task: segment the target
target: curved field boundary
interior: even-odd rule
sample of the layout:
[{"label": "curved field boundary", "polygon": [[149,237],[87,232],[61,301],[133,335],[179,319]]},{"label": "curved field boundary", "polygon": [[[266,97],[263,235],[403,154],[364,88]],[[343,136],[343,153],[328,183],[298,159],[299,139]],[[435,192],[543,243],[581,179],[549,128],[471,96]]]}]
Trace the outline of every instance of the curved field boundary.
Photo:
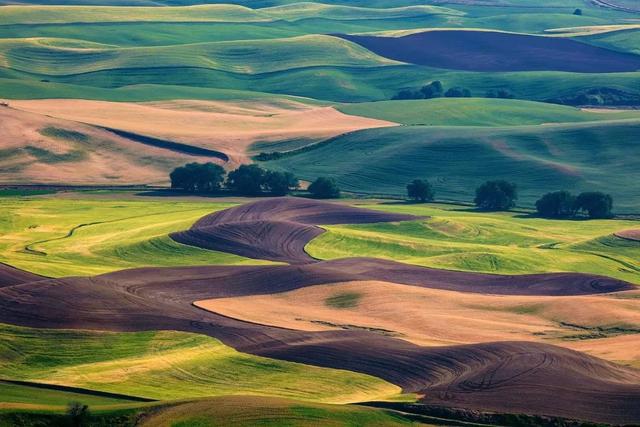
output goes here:
[{"label": "curved field boundary", "polygon": [[95,126],[115,134],[117,135],[148,146],[165,149],[179,153],[194,156],[201,156],[216,158],[225,162],[229,162],[229,156],[222,152],[180,143],[151,137],[121,130],[105,127]]},{"label": "curved field boundary", "polygon": [[417,33],[401,37],[383,37],[356,35],[335,35],[360,45],[383,57],[402,62],[445,69],[487,72],[532,71],[559,71],[589,73],[631,72],[640,70],[640,56],[588,45],[571,39],[488,31],[458,30],[443,30]]},{"label": "curved field boundary", "polygon": [[[116,331],[169,330],[193,332],[212,336],[243,352],[284,360],[369,374],[401,386],[405,391],[423,394],[423,403],[480,410],[513,413],[541,414],[594,421],[627,424],[640,423],[640,373],[578,352],[546,344],[525,342],[504,342],[436,347],[421,347],[402,340],[365,331],[337,331],[305,332],[243,322],[193,307],[194,301],[210,298],[275,292],[307,286],[311,283],[331,283],[347,276],[357,278],[385,267],[386,263],[375,259],[356,259],[294,266],[244,267],[205,267],[129,270],[91,278],[72,278],[34,282],[0,289],[0,322],[36,327],[107,330]],[[429,269],[422,269],[421,277],[428,277]],[[461,278],[470,276],[461,272]],[[386,270],[397,276],[393,269]]]},{"label": "curved field boundary", "polygon": [[264,200],[235,207],[206,216],[195,223],[190,230],[170,234],[171,239],[183,244],[240,255],[245,257],[300,264],[314,262],[313,258],[305,252],[305,247],[311,240],[325,231],[316,225],[369,223],[414,220],[419,218],[411,215],[394,214],[320,201],[284,197]]}]

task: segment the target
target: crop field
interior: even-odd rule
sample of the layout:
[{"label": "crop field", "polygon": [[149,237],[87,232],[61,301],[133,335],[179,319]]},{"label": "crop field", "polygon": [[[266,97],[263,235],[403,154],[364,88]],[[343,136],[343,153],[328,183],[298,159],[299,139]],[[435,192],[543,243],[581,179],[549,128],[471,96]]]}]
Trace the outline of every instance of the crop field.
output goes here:
[{"label": "crop field", "polygon": [[419,426],[640,426],[640,22],[635,0],[55,0],[0,0],[0,427]]},{"label": "crop field", "polygon": [[322,259],[343,258],[353,256],[367,256],[390,259],[408,263],[446,269],[506,274],[541,273],[567,271],[591,273],[614,277],[640,284],[640,264],[637,257],[640,247],[637,243],[614,236],[617,231],[637,227],[637,221],[559,221],[531,218],[520,213],[498,214],[484,214],[476,212],[472,208],[464,209],[443,205],[435,207],[415,206],[399,204],[379,204],[371,207],[395,213],[404,213],[429,217],[425,220],[395,223],[355,225],[324,226],[328,231],[312,241],[305,249],[313,256]]}]

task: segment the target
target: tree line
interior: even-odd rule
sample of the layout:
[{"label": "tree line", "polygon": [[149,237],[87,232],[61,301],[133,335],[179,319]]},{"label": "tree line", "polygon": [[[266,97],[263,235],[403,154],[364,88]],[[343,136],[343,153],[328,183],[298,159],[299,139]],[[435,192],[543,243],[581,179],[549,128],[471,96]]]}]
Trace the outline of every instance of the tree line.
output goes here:
[{"label": "tree line", "polygon": [[[430,99],[443,97],[454,98],[467,98],[472,97],[471,91],[467,88],[457,86],[449,88],[446,91],[441,81],[436,80],[417,89],[404,89],[398,92],[392,99],[397,100],[422,99]],[[494,98],[511,99],[515,97],[507,88],[500,88],[498,89],[490,89],[483,96],[487,98]]]},{"label": "tree line", "polygon": [[[170,174],[171,188],[191,193],[208,194],[218,194],[224,192],[230,192],[234,194],[245,196],[258,196],[262,195],[283,196],[300,189],[300,181],[292,173],[266,170],[255,164],[243,165],[227,173],[222,166],[210,162],[208,163],[191,163],[175,168]],[[331,178],[319,177],[309,185],[308,191],[313,198],[340,198],[340,190],[335,180]]]},{"label": "tree line", "polygon": [[[544,194],[535,204],[538,215],[545,218],[553,218],[560,219],[564,218],[587,217],[593,219],[612,218],[613,198],[609,195],[601,192],[593,191],[583,192],[576,196],[565,190]],[[486,181],[476,189],[474,203],[479,209],[489,211],[504,211],[514,208],[518,197],[516,184],[502,180]],[[407,185],[407,197],[416,202],[429,202],[434,200],[435,194],[433,187],[428,181],[417,179]]]}]

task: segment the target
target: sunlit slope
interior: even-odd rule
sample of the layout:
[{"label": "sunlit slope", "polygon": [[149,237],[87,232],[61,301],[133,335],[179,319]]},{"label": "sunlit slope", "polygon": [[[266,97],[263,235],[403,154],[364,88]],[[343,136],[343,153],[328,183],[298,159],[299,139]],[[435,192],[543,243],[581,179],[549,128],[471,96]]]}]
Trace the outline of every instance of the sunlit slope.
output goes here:
[{"label": "sunlit slope", "polygon": [[640,129],[637,121],[569,124],[505,128],[440,127],[419,126],[388,128],[355,132],[328,141],[312,149],[264,164],[268,167],[290,170],[306,180],[322,175],[335,177],[344,190],[366,193],[404,195],[406,183],[417,178],[426,178],[432,181],[440,199],[472,201],[476,187],[487,179],[505,179],[515,182],[519,189],[519,206],[531,206],[544,193],[565,188],[574,192],[592,190],[606,191],[614,196],[617,212],[637,212],[640,201],[640,188],[634,184],[639,179],[636,161],[640,148],[634,141]]},{"label": "sunlit slope", "polygon": [[0,374],[4,378],[25,380],[79,387],[154,399],[178,399],[236,394],[285,397],[331,403],[344,403],[382,398],[400,393],[400,388],[377,378],[347,371],[315,367],[240,353],[212,338],[201,335],[177,332],[154,332],[119,333],[34,329],[4,325],[0,327]]},{"label": "sunlit slope", "polygon": [[325,226],[328,231],[310,242],[305,249],[314,257],[328,259],[358,256],[378,257],[413,264],[445,269],[507,274],[518,274],[572,271],[610,276],[640,284],[639,242],[628,241],[614,236],[616,232],[634,227],[636,222],[619,220],[573,221],[551,220],[525,217],[521,214],[505,213],[481,213],[455,206],[439,206],[400,204],[377,204],[369,207],[394,212],[428,216],[424,221],[381,224]]},{"label": "sunlit slope", "polygon": [[52,75],[78,74],[105,70],[165,67],[203,68],[238,73],[262,73],[316,66],[329,66],[362,67],[387,65],[395,62],[380,57],[357,45],[329,36],[314,35],[285,39],[207,43],[184,45],[122,49],[118,48],[98,47],[94,44],[57,39],[7,39],[0,41],[0,60],[5,67],[24,72]]},{"label": "sunlit slope", "polygon": [[241,427],[252,427],[258,425],[264,427],[279,427],[285,425],[291,427],[306,427],[310,425],[323,425],[340,427],[357,426],[386,426],[391,427],[417,425],[426,427],[428,424],[414,423],[393,413],[382,410],[349,405],[334,406],[272,398],[261,398],[242,396],[230,396],[210,399],[170,407],[153,414],[140,425],[144,427],[168,427],[177,425],[211,427],[219,425],[231,425]]},{"label": "sunlit slope", "polygon": [[27,270],[48,276],[94,275],[129,268],[148,266],[177,266],[227,264],[259,264],[263,262],[219,252],[205,250],[177,243],[168,237],[168,233],[187,229],[199,218],[213,211],[226,208],[230,204],[173,202],[142,202],[103,200],[84,200],[1,198],[0,231],[4,236],[0,245],[0,261]]},{"label": "sunlit slope", "polygon": [[577,108],[551,104],[509,99],[465,98],[437,98],[428,100],[385,101],[366,103],[344,104],[337,107],[340,111],[348,114],[386,120],[407,125],[450,126],[505,126],[538,125],[553,123],[598,121],[634,118],[640,119],[640,112],[632,111],[625,111],[601,113],[588,112]]}]

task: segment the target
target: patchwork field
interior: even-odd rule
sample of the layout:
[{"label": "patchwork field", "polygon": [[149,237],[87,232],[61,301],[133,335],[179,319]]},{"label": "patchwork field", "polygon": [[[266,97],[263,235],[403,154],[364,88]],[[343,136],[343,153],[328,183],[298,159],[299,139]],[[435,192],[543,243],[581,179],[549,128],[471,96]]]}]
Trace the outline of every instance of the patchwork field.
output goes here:
[{"label": "patchwork field", "polygon": [[[281,426],[595,426],[640,424],[640,172],[640,23],[634,0],[319,0],[305,3],[295,0],[0,0],[0,427]],[[543,219],[532,209],[543,194],[559,190],[606,193],[614,199],[610,219],[586,219],[599,213],[581,197],[582,211],[573,219]],[[471,208],[477,187],[490,179],[514,182],[519,195],[512,210],[491,212]],[[407,183],[427,179],[435,191],[435,202],[409,203]],[[324,202],[317,191],[319,178],[333,178],[342,195]],[[182,166],[193,162],[221,165],[227,177],[219,190],[219,167]]]}]

